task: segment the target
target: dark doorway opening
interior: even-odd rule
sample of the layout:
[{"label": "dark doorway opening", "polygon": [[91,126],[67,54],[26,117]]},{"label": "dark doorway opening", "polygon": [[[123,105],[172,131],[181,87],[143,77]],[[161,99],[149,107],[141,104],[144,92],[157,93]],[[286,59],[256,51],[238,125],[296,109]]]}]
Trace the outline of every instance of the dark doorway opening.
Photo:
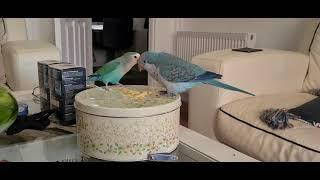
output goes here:
[{"label": "dark doorway opening", "polygon": [[[107,18],[96,17],[92,18],[93,54],[93,72],[94,72],[101,67],[106,63],[120,56],[129,51],[134,52],[142,53],[148,50],[148,31],[149,27],[148,22],[149,18]],[[147,74],[145,71],[139,72],[137,66],[135,66],[121,79],[120,83],[126,85],[147,85]],[[103,83],[97,83],[97,85],[103,85]]]}]

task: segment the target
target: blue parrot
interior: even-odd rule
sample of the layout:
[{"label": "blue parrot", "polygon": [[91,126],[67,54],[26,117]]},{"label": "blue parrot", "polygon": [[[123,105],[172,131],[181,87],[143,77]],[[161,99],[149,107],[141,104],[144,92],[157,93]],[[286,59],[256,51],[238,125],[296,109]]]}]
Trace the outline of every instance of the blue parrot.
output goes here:
[{"label": "blue parrot", "polygon": [[106,86],[110,83],[118,85],[122,85],[119,82],[124,75],[136,64],[140,56],[140,54],[136,52],[128,52],[123,55],[109,62],[104,65],[94,73],[90,75],[88,81],[100,81],[104,82]]},{"label": "blue parrot", "polygon": [[222,75],[213,72],[207,71],[197,65],[190,63],[187,61],[167,53],[161,52],[160,53],[147,51],[147,52],[142,53],[138,61],[138,66],[140,71],[144,69],[156,80],[160,83],[165,86],[169,95],[175,95],[186,91],[190,89],[195,86],[202,84],[207,84],[229,90],[236,91],[248,94],[254,96],[254,94],[248,92],[240,89],[221,82],[215,79],[221,79]]}]

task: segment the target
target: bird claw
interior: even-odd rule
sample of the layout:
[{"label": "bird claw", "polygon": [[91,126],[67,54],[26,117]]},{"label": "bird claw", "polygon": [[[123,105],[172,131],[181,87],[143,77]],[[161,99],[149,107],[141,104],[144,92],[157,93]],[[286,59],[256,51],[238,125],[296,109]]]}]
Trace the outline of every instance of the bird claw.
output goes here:
[{"label": "bird claw", "polygon": [[159,94],[162,95],[167,95],[169,93],[166,91],[159,91]]},{"label": "bird claw", "polygon": [[100,87],[94,84],[90,84],[92,85],[87,85],[88,90],[89,89],[94,88],[100,88]]},{"label": "bird claw", "polygon": [[110,90],[109,87],[106,86],[102,87],[96,86],[96,89],[102,91],[109,91]]},{"label": "bird claw", "polygon": [[166,92],[168,91],[159,91],[159,93],[161,96],[165,96],[170,98],[175,96],[175,94],[171,93]]},{"label": "bird claw", "polygon": [[104,86],[103,89],[107,91],[111,91],[110,90],[108,86]]},{"label": "bird claw", "polygon": [[124,87],[124,85],[120,83],[116,83],[118,84],[114,84],[119,87]]},{"label": "bird claw", "polygon": [[176,97],[176,94],[170,93],[169,92],[166,96],[170,98],[174,97],[175,95]]}]

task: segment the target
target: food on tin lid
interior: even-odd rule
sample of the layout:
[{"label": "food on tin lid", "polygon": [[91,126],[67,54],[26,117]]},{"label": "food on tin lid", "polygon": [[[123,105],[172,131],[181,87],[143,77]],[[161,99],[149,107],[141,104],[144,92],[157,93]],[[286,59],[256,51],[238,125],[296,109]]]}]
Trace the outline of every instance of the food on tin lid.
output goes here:
[{"label": "food on tin lid", "polygon": [[94,88],[87,90],[79,95],[78,99],[81,104],[85,104],[90,106],[110,108],[135,108],[150,107],[167,104],[173,102],[179,98],[178,96],[174,96],[170,97],[165,95],[161,95],[159,89],[153,88],[151,87],[147,88],[136,86],[127,86],[125,87],[108,87],[108,91],[102,88]]},{"label": "food on tin lid", "polygon": [[150,95],[153,93],[149,90],[142,91],[132,90],[131,90],[127,88],[123,87],[119,87],[121,88],[117,88],[116,91],[120,91],[123,95],[125,95],[134,99],[138,99],[142,100],[144,98],[148,95]]}]

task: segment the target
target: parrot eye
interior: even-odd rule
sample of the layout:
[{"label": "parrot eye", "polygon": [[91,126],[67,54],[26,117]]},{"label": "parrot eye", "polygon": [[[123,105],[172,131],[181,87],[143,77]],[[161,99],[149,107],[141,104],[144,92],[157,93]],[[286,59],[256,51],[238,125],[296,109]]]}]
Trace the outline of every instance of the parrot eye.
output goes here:
[{"label": "parrot eye", "polygon": [[137,56],[134,56],[134,58],[137,58]]}]

